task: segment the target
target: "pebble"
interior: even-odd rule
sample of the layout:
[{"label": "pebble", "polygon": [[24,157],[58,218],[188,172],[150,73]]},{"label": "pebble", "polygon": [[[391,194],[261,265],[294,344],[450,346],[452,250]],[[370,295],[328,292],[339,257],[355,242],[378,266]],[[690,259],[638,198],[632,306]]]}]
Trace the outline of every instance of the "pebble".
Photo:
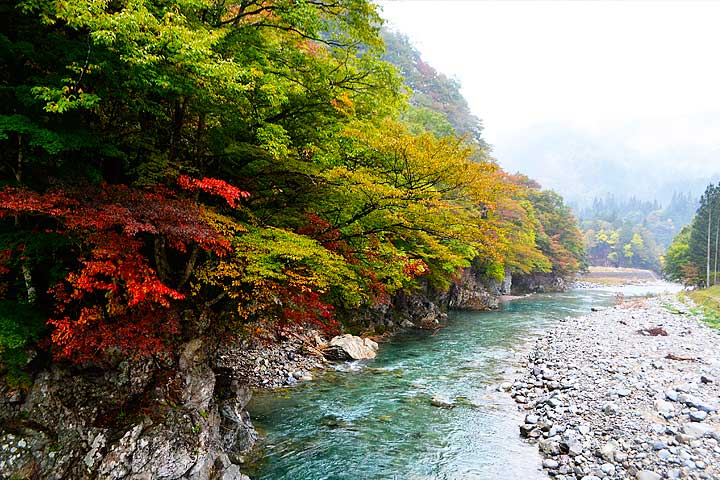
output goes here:
[{"label": "pebble", "polygon": [[525,418],[525,423],[530,424],[534,424],[538,423],[539,419],[539,417],[538,415],[528,414]]},{"label": "pebble", "polygon": [[[658,480],[662,478],[720,479],[720,419],[716,402],[720,397],[720,386],[715,379],[720,377],[720,335],[700,322],[690,307],[680,304],[674,296],[631,301],[558,324],[537,341],[527,358],[527,370],[507,390],[525,413],[521,434],[529,441],[535,443],[544,457],[543,466],[557,480],[601,480],[617,479]],[[667,336],[642,335],[637,332],[660,326],[668,332]],[[665,307],[668,303],[687,313],[675,316]],[[699,359],[693,362],[674,360],[670,356]]]},{"label": "pebble", "polygon": [[695,411],[691,411],[689,414],[690,419],[695,422],[701,422],[705,420],[707,418],[708,414],[707,412],[701,410],[697,410]]}]

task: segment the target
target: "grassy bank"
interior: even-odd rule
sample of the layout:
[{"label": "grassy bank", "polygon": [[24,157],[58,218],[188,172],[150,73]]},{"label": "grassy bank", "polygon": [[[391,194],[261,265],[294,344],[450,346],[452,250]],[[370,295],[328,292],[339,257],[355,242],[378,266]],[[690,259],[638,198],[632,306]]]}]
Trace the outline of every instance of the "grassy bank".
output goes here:
[{"label": "grassy bank", "polygon": [[689,291],[681,293],[681,298],[690,298],[697,306],[705,320],[712,328],[720,328],[720,286],[717,285],[707,289]]}]

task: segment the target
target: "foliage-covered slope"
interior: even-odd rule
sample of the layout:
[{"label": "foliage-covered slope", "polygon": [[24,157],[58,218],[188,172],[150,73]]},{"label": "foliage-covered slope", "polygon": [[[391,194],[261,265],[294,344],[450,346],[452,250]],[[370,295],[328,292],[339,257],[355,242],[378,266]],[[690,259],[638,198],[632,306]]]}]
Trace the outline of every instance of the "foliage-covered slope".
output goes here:
[{"label": "foliage-covered slope", "polygon": [[661,258],[675,235],[691,220],[694,209],[694,203],[689,194],[675,193],[667,206],[663,208],[656,202],[641,201],[633,197],[626,200],[619,200],[612,196],[602,199],[595,199],[590,207],[581,210],[580,216],[589,262],[594,265],[642,268],[661,271]]},{"label": "foliage-covered slope", "polygon": [[720,185],[716,186],[711,184],[707,188],[700,200],[699,206],[691,223],[680,231],[673,241],[668,249],[665,260],[664,273],[668,278],[689,285],[709,287],[718,283],[718,275],[720,256]]},{"label": "foliage-covered slope", "polygon": [[[365,0],[241,2],[233,5],[207,0],[109,2],[28,0],[0,6],[0,174],[5,187],[0,193],[0,348],[7,364],[22,364],[24,351],[37,345],[60,360],[101,362],[109,358],[155,354],[172,348],[182,339],[205,333],[247,331],[269,335],[289,324],[315,324],[337,330],[332,311],[384,303],[398,291],[417,289],[421,282],[443,290],[471,261],[484,266],[491,276],[501,277],[505,269],[572,273],[583,257],[574,220],[558,196],[504,173],[485,151],[476,119],[470,117],[454,83],[419,90],[424,96],[447,87],[437,98],[451,98],[462,112],[440,110],[439,124],[409,113],[401,75],[385,59],[376,6]],[[443,121],[473,140],[459,138],[452,129],[438,130]]]}]

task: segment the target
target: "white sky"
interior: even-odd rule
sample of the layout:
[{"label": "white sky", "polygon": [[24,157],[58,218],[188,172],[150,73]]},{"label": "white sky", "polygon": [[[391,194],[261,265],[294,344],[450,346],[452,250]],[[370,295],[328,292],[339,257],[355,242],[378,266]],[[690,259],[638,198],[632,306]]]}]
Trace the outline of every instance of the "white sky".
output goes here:
[{"label": "white sky", "polygon": [[[483,120],[486,140],[493,145],[501,163],[509,142],[517,142],[520,133],[545,125],[579,130],[591,135],[610,136],[630,150],[647,155],[671,149],[717,147],[720,143],[720,2],[589,1],[585,2],[414,0],[380,1],[384,17],[398,30],[408,35],[425,60],[441,72],[459,78],[472,111]],[[692,165],[702,169],[708,165]]]}]

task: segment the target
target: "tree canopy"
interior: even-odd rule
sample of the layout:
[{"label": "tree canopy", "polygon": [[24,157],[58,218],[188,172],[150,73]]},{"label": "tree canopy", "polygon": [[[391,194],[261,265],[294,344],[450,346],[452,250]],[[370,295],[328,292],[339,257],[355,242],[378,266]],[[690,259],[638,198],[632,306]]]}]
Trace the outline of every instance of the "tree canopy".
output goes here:
[{"label": "tree canopy", "polygon": [[718,266],[720,243],[720,185],[714,185],[710,184],[700,199],[699,206],[691,223],[676,236],[668,249],[665,259],[664,273],[668,278],[688,285],[709,287],[718,283]]},{"label": "tree canopy", "polygon": [[[385,303],[398,292],[428,286],[442,290],[470,263],[480,263],[495,277],[505,270],[569,274],[581,267],[583,252],[575,220],[559,196],[524,178],[506,175],[491,158],[456,84],[435,73],[432,82],[419,83],[397,63],[402,56],[386,56],[376,6],[368,1],[247,1],[231,4],[214,0],[181,0],[171,3],[147,0],[93,1],[26,0],[0,6],[0,180],[0,348],[6,363],[20,364],[25,349],[38,344],[59,360],[102,362],[112,357],[155,354],[172,347],[181,338],[199,334],[196,330],[235,331],[249,325],[269,333],[290,324],[313,324],[339,330],[333,311]],[[416,103],[408,104],[406,91],[417,88]]]}]

